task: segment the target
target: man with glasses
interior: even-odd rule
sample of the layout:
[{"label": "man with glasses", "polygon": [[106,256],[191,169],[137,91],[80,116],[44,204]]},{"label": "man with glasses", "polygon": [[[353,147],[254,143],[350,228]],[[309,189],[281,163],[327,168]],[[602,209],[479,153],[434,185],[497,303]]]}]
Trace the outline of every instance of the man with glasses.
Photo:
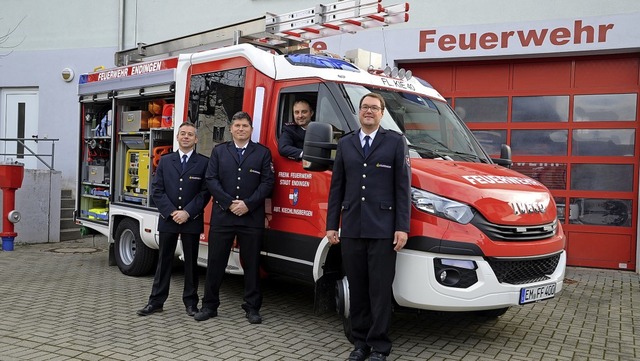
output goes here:
[{"label": "man with glasses", "polygon": [[[407,240],[410,224],[410,165],[407,143],[403,135],[380,127],[385,105],[384,99],[379,94],[369,93],[360,100],[359,114],[360,130],[345,135],[339,140],[329,194],[326,235],[331,245],[340,243],[344,269],[349,282],[351,324],[355,347],[347,360],[360,361],[369,357],[373,361],[386,360],[392,345],[388,335],[392,313],[392,285],[395,274],[396,252],[403,248]],[[341,223],[340,239],[337,231]]]}]

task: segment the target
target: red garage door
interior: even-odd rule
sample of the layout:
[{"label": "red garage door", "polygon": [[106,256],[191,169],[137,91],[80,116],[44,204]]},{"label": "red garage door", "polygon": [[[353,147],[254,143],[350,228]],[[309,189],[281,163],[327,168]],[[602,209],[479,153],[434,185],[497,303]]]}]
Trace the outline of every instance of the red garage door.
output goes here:
[{"label": "red garage door", "polygon": [[413,74],[430,82],[448,100],[490,153],[498,156],[501,143],[511,144],[515,169],[544,183],[554,195],[567,237],[568,264],[576,266],[635,270],[636,238],[638,223],[638,172],[640,148],[638,140],[638,102],[640,63],[638,56],[612,56],[519,60],[400,64],[403,68],[412,70]]}]

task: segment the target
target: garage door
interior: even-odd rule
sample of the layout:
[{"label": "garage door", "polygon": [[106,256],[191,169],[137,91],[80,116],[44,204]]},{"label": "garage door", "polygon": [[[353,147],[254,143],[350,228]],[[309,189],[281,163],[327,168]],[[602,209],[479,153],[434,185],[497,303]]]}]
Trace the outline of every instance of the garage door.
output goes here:
[{"label": "garage door", "polygon": [[635,270],[638,218],[638,155],[640,151],[638,144],[638,101],[640,65],[638,56],[609,56],[498,61],[428,63],[403,63],[401,67],[412,70],[413,74],[431,83],[446,98],[476,135],[490,154],[498,155],[501,143],[509,144],[513,151],[514,169],[538,180],[547,186],[554,196],[567,238],[568,264],[576,266]]}]

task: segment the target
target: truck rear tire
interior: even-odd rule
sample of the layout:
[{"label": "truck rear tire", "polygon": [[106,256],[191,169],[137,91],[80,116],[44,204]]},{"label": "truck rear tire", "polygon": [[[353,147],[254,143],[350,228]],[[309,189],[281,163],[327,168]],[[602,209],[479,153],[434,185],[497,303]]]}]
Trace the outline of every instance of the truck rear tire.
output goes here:
[{"label": "truck rear tire", "polygon": [[154,270],[157,259],[157,251],[151,249],[145,245],[140,236],[138,223],[130,219],[123,219],[118,226],[115,235],[115,244],[114,249],[115,259],[118,267],[123,274],[130,276],[142,276],[150,274]]},{"label": "truck rear tire", "polygon": [[336,297],[335,295],[336,303],[336,310],[343,323],[343,330],[345,335],[349,342],[354,343],[354,341],[351,330],[351,321],[349,309],[349,286],[347,277],[346,276],[336,281]]}]

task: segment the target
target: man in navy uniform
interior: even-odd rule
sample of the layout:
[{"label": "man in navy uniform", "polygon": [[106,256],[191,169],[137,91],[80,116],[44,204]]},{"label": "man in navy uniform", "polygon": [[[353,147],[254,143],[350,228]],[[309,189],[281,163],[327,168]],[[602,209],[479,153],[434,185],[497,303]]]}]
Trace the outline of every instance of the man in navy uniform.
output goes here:
[{"label": "man in navy uniform", "polygon": [[203,211],[210,198],[210,194],[206,188],[205,175],[209,158],[193,151],[198,139],[195,126],[189,122],[184,122],[179,127],[177,138],[179,150],[161,157],[152,184],[152,198],[160,214],[158,222],[159,242],[159,256],[151,294],[147,305],[136,313],[141,316],[146,316],[156,312],[161,312],[169,293],[171,273],[178,237],[180,237],[184,254],[184,281],[183,300],[188,316],[194,316],[198,311],[198,279],[197,260],[200,235],[204,230]]},{"label": "man in navy uniform", "polygon": [[[355,348],[350,354],[348,360],[359,361],[369,357],[373,361],[386,360],[392,345],[388,335],[392,313],[392,285],[395,274],[396,252],[403,248],[407,241],[410,224],[410,164],[407,144],[403,135],[380,127],[380,122],[384,113],[385,101],[379,94],[369,93],[360,100],[359,114],[360,130],[346,134],[339,141],[333,170],[328,203],[327,226],[327,238],[332,245],[340,243],[344,267],[349,284],[351,325]],[[340,238],[337,233],[342,220]]]},{"label": "man in navy uniform", "polygon": [[265,224],[265,200],[271,193],[274,183],[274,175],[270,150],[250,139],[253,128],[251,117],[245,112],[238,112],[232,117],[230,130],[233,140],[217,145],[212,151],[206,175],[207,186],[214,199],[211,216],[211,227],[209,232],[208,259],[204,297],[201,311],[195,315],[194,320],[201,321],[217,316],[217,310],[220,304],[219,293],[233,241],[237,238],[244,272],[244,303],[242,307],[249,322],[253,324],[262,323],[262,318],[259,312],[262,302],[262,295],[259,283],[259,263]]},{"label": "man in navy uniform", "polygon": [[295,124],[285,125],[283,128],[282,133],[279,139],[279,145],[278,149],[280,155],[296,161],[301,161],[305,134],[307,125],[310,123],[314,113],[309,102],[303,99],[301,99],[294,102],[293,109],[293,115]]}]

